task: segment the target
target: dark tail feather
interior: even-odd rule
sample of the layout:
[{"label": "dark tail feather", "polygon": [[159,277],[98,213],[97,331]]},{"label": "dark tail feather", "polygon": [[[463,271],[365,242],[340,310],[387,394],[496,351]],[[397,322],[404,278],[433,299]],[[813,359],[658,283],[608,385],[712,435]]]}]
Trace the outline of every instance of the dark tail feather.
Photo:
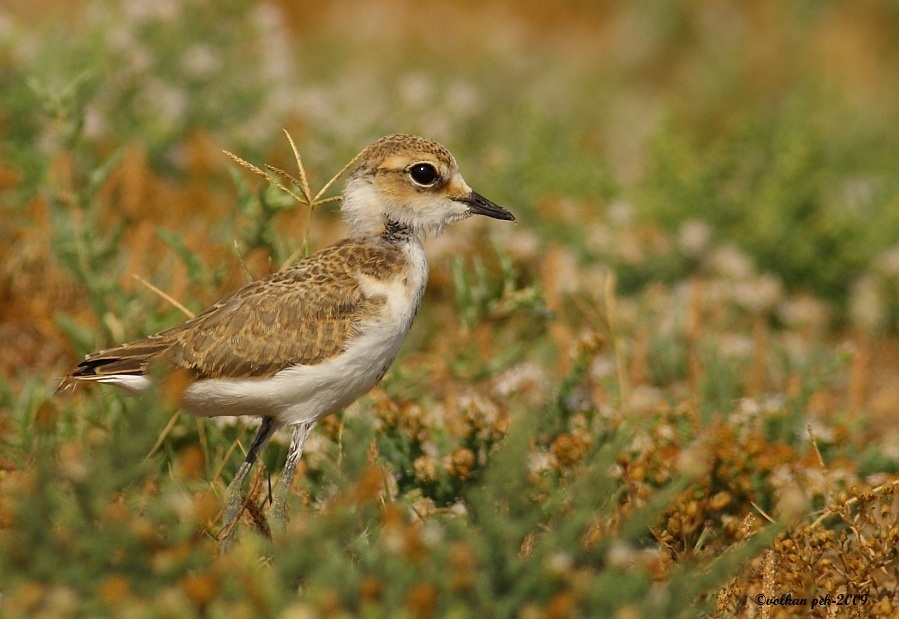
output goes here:
[{"label": "dark tail feather", "polygon": [[169,347],[169,342],[156,338],[146,338],[119,347],[102,351],[88,355],[71,373],[72,378],[85,378],[98,376],[121,375],[142,375],[147,373],[150,365],[157,356]]}]

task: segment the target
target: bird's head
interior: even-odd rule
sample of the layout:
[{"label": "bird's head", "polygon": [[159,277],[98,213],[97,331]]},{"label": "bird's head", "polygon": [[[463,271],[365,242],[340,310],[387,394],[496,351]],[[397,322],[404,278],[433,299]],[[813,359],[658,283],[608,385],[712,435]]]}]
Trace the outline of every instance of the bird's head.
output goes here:
[{"label": "bird's head", "polygon": [[382,138],[368,146],[358,157],[358,165],[348,181],[343,194],[342,213],[354,236],[364,236],[381,233],[390,222],[408,227],[418,237],[439,235],[447,224],[478,214],[502,220],[516,221],[511,212],[473,191],[461,176],[455,159],[447,149],[435,141],[412,135],[394,134]]}]

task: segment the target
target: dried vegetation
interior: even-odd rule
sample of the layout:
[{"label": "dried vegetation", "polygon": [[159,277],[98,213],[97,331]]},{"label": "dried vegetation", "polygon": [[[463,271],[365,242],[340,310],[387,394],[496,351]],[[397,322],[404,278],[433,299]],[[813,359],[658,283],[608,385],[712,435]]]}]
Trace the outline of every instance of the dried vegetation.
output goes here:
[{"label": "dried vegetation", "polygon": [[[892,4],[877,2],[787,8],[776,2],[708,5],[614,3],[547,12],[541,3],[438,4],[321,2],[306,12],[229,2],[98,3],[74,13],[84,35],[61,36],[58,24],[27,27],[28,15],[0,12],[0,114],[3,259],[0,263],[0,605],[4,617],[154,616],[200,617],[497,616],[506,617],[891,617],[897,614],[899,331],[899,140],[895,137],[899,38]],[[471,183],[519,215],[518,227],[488,229],[468,222],[429,243],[432,276],[425,304],[400,358],[379,389],[315,429],[299,468],[288,530],[273,539],[267,523],[269,476],[277,474],[287,447],[279,437],[266,452],[234,552],[220,556],[216,542],[221,494],[252,432],[242,425],[181,417],[161,396],[137,401],[98,388],[55,397],[55,379],[88,350],[163,328],[307,250],[338,239],[343,228],[328,206],[312,210],[232,165],[220,149],[288,171],[293,161],[279,129],[290,128],[316,188],[374,136],[399,129],[433,136],[451,145]],[[305,174],[295,189],[311,198]]]}]

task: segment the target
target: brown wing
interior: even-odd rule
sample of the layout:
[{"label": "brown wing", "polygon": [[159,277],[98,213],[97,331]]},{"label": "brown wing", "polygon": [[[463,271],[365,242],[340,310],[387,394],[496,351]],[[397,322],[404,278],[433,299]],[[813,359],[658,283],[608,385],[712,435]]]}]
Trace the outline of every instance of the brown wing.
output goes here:
[{"label": "brown wing", "polygon": [[360,272],[381,275],[399,272],[407,266],[402,251],[395,246],[347,239],[333,245],[285,270],[248,285],[183,324],[125,345],[89,355],[72,373],[72,378],[92,378],[117,374],[145,374],[154,363],[188,370],[199,378],[267,377],[293,364],[313,365],[339,354],[357,333],[361,323],[375,314],[385,303],[384,297],[369,298],[363,294],[355,275]]}]

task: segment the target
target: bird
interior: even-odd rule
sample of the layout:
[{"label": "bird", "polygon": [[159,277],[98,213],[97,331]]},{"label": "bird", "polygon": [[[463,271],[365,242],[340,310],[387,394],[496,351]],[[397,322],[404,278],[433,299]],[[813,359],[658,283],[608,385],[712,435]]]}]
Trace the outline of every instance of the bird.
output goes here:
[{"label": "bird", "polygon": [[516,218],[510,211],[475,192],[463,179],[455,158],[442,144],[427,138],[397,133],[375,140],[357,156],[356,164],[342,191],[341,213],[349,236],[301,259],[288,268],[249,283],[182,324],[118,346],[89,354],[61,381],[67,387],[87,382],[112,385],[133,396],[150,391],[166,373],[178,372],[188,377],[177,403],[185,411],[198,417],[251,416],[262,420],[240,467],[226,490],[222,522],[222,541],[230,543],[244,500],[243,486],[258,456],[273,434],[282,427],[292,429],[291,442],[271,508],[273,521],[284,527],[290,485],[306,439],[319,419],[340,411],[372,389],[390,368],[422,302],[428,278],[428,265],[422,241],[442,233],[447,225],[477,215],[514,222]]}]

